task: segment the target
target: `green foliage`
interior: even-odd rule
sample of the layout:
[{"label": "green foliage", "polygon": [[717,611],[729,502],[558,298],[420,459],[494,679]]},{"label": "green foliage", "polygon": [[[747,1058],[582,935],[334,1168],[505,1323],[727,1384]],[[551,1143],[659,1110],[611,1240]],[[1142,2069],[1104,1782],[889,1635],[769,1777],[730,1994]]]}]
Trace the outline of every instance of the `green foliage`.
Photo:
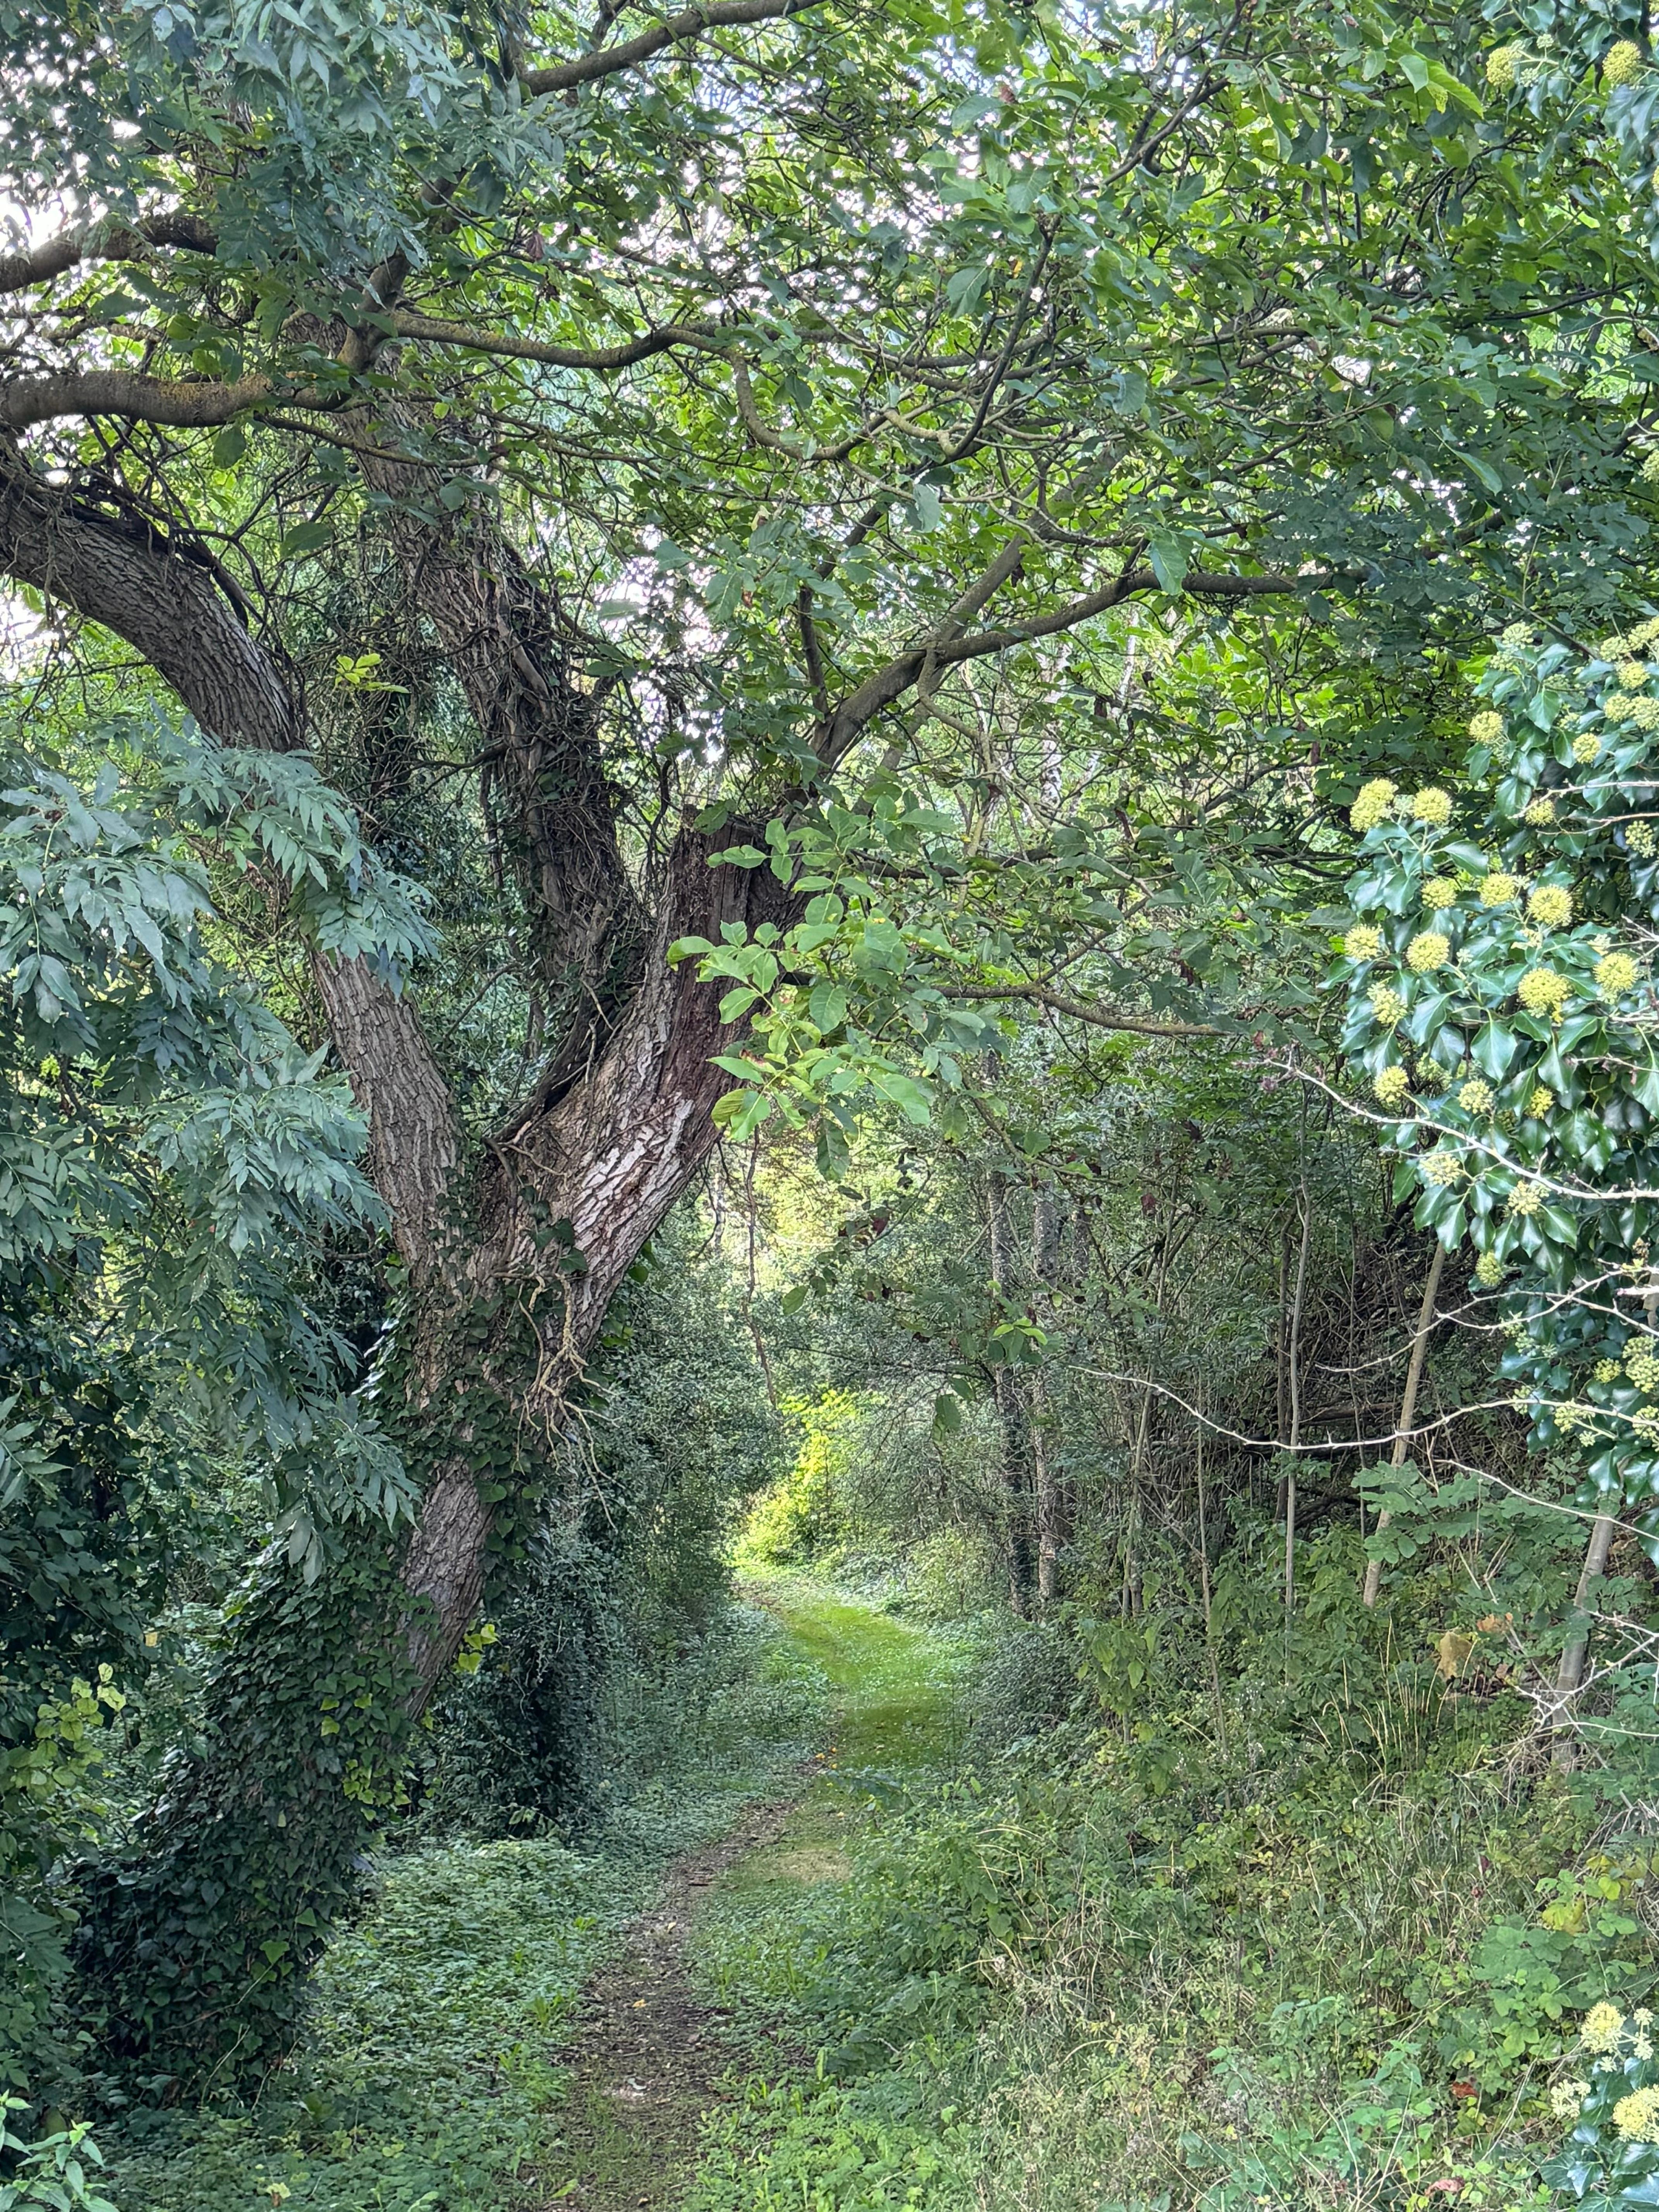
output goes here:
[{"label": "green foliage", "polygon": [[482,2212],[560,2196],[570,2179],[563,2142],[570,2086],[562,2059],[579,2026],[580,1990],[626,1918],[650,1905],[665,1862],[723,1835],[752,1798],[777,1793],[823,1719],[822,1677],[788,1650],[766,1616],[746,1613],[732,1641],[708,1654],[709,1679],[684,1678],[678,1760],[643,1785],[611,1832],[584,1852],[552,1835],[435,1842],[404,1834],[367,1869],[366,1907],[354,1924],[331,1932],[289,2061],[245,2101],[226,2083],[206,2102],[125,2106],[108,2136],[112,2191],[125,2212],[269,2212],[274,2185],[327,2212]]},{"label": "green foliage", "polygon": [[1573,2119],[1571,2138],[1560,2154],[1545,2162],[1544,2178],[1568,2200],[1583,2205],[1586,2212],[1615,2212],[1615,2209],[1652,2203],[1659,2168],[1659,2067],[1656,2067],[1650,2035],[1651,2013],[1640,2007],[1627,2019],[1616,2004],[1604,2002],[1590,2011],[1581,2027],[1579,2058],[1588,2077],[1562,2081],[1551,2100],[1560,2116]]},{"label": "green foliage", "polygon": [[831,1393],[819,1401],[789,1401],[785,1407],[805,1433],[788,1474],[757,1501],[743,1528],[742,1553],[769,1566],[806,1564],[830,1551],[845,1531],[835,1479],[848,1460],[844,1433],[859,1408],[848,1393]]},{"label": "green foliage", "polygon": [[0,2158],[6,2160],[9,2177],[0,2179],[0,2212],[31,2212],[31,2208],[44,2208],[44,2212],[117,2212],[112,2203],[99,2192],[88,2171],[103,2166],[102,2154],[82,2122],[30,2140],[12,2132],[10,2117],[27,2109],[23,2100],[0,2094]]},{"label": "green foliage", "polygon": [[38,1705],[31,1735],[22,1737],[14,1712],[0,1755],[0,1927],[10,1972],[0,1996],[0,2090],[25,2086],[27,2063],[42,2057],[54,2003],[68,1968],[67,1940],[73,1917],[52,1893],[48,1879],[61,1856],[96,1839],[106,1807],[100,1789],[105,1730],[125,1702],[106,1662],[92,1680],[73,1677],[66,1696]]},{"label": "green foliage", "polygon": [[709,1716],[697,1706],[721,1676],[717,1647],[730,1638],[728,1543],[748,1499],[775,1474],[783,1449],[783,1425],[774,1410],[723,1260],[694,1249],[695,1218],[688,1212],[668,1224],[612,1304],[568,1445],[550,1473],[540,1524],[516,1557],[503,1559],[486,1600],[495,1633],[475,1668],[441,1692],[423,1786],[422,1817],[483,1833],[524,1832],[551,1821],[568,1832],[602,1828],[639,1788],[702,1737]]}]

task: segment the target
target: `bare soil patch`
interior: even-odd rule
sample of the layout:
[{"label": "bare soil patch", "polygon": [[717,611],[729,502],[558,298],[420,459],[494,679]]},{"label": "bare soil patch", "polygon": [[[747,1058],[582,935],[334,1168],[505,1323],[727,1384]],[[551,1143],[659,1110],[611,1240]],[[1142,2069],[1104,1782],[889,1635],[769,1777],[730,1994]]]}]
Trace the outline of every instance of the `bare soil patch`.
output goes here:
[{"label": "bare soil patch", "polygon": [[629,1925],[621,1949],[588,1986],[574,2039],[562,2055],[574,2075],[565,2142],[575,2185],[558,2201],[602,2212],[636,2212],[639,2207],[665,2208],[678,2202],[694,2171],[699,2118],[727,2099],[732,2054],[722,2012],[693,1994],[684,1952],[688,1936],[708,1890],[738,1860],[777,1843],[795,1800],[792,1797],[752,1808],[727,1836],[672,1865],[659,1903]]}]

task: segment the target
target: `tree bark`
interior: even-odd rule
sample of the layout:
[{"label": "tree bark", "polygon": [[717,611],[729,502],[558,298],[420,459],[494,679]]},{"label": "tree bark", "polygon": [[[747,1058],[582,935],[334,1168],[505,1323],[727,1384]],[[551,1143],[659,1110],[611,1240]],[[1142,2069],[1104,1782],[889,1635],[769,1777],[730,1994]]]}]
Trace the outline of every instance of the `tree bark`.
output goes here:
[{"label": "tree bark", "polygon": [[[397,524],[409,587],[453,657],[501,781],[546,975],[565,982],[568,1035],[526,1108],[469,1160],[447,1079],[427,1044],[415,1006],[362,961],[313,963],[336,1048],[369,1122],[370,1166],[411,1281],[405,1404],[386,1407],[424,1486],[416,1524],[399,1546],[374,1536],[309,1593],[272,1562],[249,1593],[210,1696],[204,1753],[183,1757],[122,1862],[91,1876],[79,1951],[87,1989],[102,1994],[109,2055],[191,2080],[266,2066],[292,2033],[306,1969],[355,1890],[364,1824],[392,1799],[408,1729],[453,1660],[483,1589],[500,1486],[478,1481],[489,1424],[538,1431],[555,1449],[568,1400],[617,1284],[713,1149],[712,1106],[728,1080],[709,1063],[741,1033],[719,1019],[721,986],[666,962],[674,939],[792,919],[793,896],[767,870],[712,865],[720,850],[760,838],[762,824],[734,820],[712,838],[685,822],[669,848],[650,924],[622,866],[599,750],[593,709],[560,660],[556,611],[492,534],[426,533]],[[226,579],[191,550],[87,499],[45,486],[9,458],[0,463],[0,566],[125,638],[170,684],[207,732],[227,744],[288,751],[306,742],[305,708],[284,661],[250,634]],[[319,1708],[317,1679],[369,1686]]]},{"label": "tree bark", "polygon": [[[1005,1363],[992,1369],[992,1386],[1001,1444],[1001,1468],[1007,1516],[1006,1548],[1011,1609],[1019,1618],[1030,1617],[1034,1584],[1031,1488],[1028,1463],[1030,1437],[1017,1376]],[[1013,1243],[1008,1217],[1006,1178],[994,1164],[988,1175],[987,1200],[993,1285],[1006,1296],[1013,1280]]]},{"label": "tree bark", "polygon": [[[1051,1604],[1059,1595],[1059,1559],[1066,1538],[1064,1487],[1060,1474],[1059,1439],[1054,1430],[1048,1382],[1048,1365],[1054,1347],[1049,1342],[1035,1371],[1032,1383],[1031,1437],[1036,1540],[1036,1593],[1039,1605]],[[1056,1306],[1054,1291],[1059,1272],[1061,1226],[1061,1206],[1053,1190],[1039,1190],[1033,1202],[1032,1272],[1039,1304],[1039,1320],[1052,1339]]]},{"label": "tree bark", "polygon": [[1289,1405],[1288,1458],[1285,1475],[1283,1597],[1287,1628],[1295,1601],[1295,1547],[1297,1509],[1296,1454],[1300,1445],[1301,1421],[1301,1334],[1312,1226],[1312,1210],[1304,1176],[1301,1188],[1302,1229],[1289,1327],[1287,1370]]},{"label": "tree bark", "polygon": [[[1574,1595],[1574,1611],[1580,1621],[1564,1646],[1555,1689],[1553,1764],[1566,1769],[1575,1762],[1575,1745],[1568,1726],[1569,1711],[1583,1684],[1589,1644],[1589,1624],[1584,1617],[1595,1583],[1604,1576],[1617,1529],[1621,1496],[1615,1494],[1611,1508],[1597,1514],[1593,1522]],[[1650,1334],[1659,1319],[1659,1267],[1650,1273],[1649,1287],[1644,1300],[1644,1322]]]},{"label": "tree bark", "polygon": [[[1424,1369],[1428,1343],[1435,1323],[1435,1307],[1445,1255],[1444,1247],[1437,1241],[1425,1286],[1416,1331],[1414,1334],[1389,1462],[1395,1468],[1403,1465],[1407,1453],[1418,1394]],[[1367,1609],[1374,1608],[1379,1594],[1382,1561],[1373,1559],[1366,1563],[1361,1598]],[[1379,1513],[1376,1528],[1380,1534],[1389,1523],[1386,1509]]]}]

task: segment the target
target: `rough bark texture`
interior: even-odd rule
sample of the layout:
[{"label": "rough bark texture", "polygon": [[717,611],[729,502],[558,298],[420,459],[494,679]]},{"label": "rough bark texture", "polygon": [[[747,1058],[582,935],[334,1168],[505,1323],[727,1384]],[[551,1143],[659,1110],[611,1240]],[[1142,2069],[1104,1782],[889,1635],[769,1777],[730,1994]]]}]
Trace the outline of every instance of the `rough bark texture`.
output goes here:
[{"label": "rough bark texture", "polygon": [[[416,1443],[432,1439],[419,1522],[397,1553],[367,1553],[325,1604],[348,1607],[353,1651],[313,1644],[307,1594],[275,1569],[228,1650],[200,1756],[185,1758],[121,1866],[101,1877],[80,1946],[88,1988],[102,1990],[112,2054],[198,2078],[217,2067],[257,2071],[283,2047],[305,1971],[356,1883],[354,1856],[369,1806],[398,1768],[404,1732],[453,1661],[482,1595],[493,1512],[453,1412],[468,1389],[553,1435],[618,1282],[713,1149],[712,1105],[728,1084],[709,1061],[738,1034],[720,1022],[720,987],[665,960],[675,938],[790,919],[792,895],[767,871],[710,865],[717,848],[755,842],[760,825],[734,821],[713,842],[687,823],[673,842],[649,923],[620,859],[592,700],[572,678],[562,656],[556,609],[500,537],[473,521],[440,532],[410,518],[393,524],[407,592],[436,631],[473,705],[494,808],[537,920],[540,964],[562,999],[567,1036],[532,1097],[476,1164],[465,1161],[449,1085],[427,1045],[415,1006],[361,961],[315,963],[336,1048],[370,1121],[371,1166],[414,1289],[406,1431]],[[228,744],[286,750],[306,742],[305,710],[283,661],[249,633],[228,578],[137,520],[29,477],[15,457],[0,458],[0,566],[125,639],[169,683],[206,731]],[[372,1684],[345,1740],[320,1726],[312,1675]],[[538,1357],[515,1366],[528,1314]],[[281,1711],[279,1731],[237,1717]]]},{"label": "rough bark texture", "polygon": [[460,1153],[459,1134],[447,1085],[426,1042],[413,1000],[394,991],[361,959],[342,962],[319,958],[314,967],[335,1046],[370,1127],[370,1169],[376,1188],[387,1206],[400,1254],[418,1281],[434,1270],[446,1207]]},{"label": "rough bark texture", "polygon": [[0,440],[0,569],[125,640],[163,677],[204,727],[228,744],[288,751],[304,743],[300,705],[277,663],[240,620],[206,559],[129,514],[103,512],[91,499],[55,490],[32,477]]},{"label": "rough bark texture", "polygon": [[[431,624],[468,701],[479,737],[484,800],[502,829],[504,847],[538,922],[535,953],[553,995],[551,1016],[563,1045],[541,1088],[542,1105],[589,1066],[605,1030],[638,977],[646,927],[622,860],[598,730],[598,702],[576,683],[568,659],[556,605],[496,527],[477,515],[458,516],[441,533],[395,505],[389,523],[411,601]],[[371,458],[362,463],[369,482],[391,501],[434,503],[436,486],[421,465]]]}]

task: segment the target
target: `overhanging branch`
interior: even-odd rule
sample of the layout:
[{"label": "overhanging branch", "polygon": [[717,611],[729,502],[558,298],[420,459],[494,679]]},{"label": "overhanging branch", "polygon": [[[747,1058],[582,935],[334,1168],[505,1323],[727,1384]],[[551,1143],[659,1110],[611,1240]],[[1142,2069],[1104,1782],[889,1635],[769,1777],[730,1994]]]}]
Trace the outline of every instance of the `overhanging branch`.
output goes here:
[{"label": "overhanging branch", "polygon": [[1036,985],[1011,984],[1003,986],[951,987],[943,989],[941,995],[948,1000],[988,1002],[1016,1000],[1039,1004],[1098,1028],[1164,1038],[1218,1038],[1231,1033],[1212,1024],[1166,1022],[1127,1014]]},{"label": "overhanging branch", "polygon": [[50,281],[88,259],[129,260],[143,258],[150,248],[180,248],[210,256],[216,251],[218,235],[206,222],[181,210],[142,218],[134,224],[81,225],[61,233],[31,250],[0,255],[0,294],[9,294]]},{"label": "overhanging branch", "polygon": [[[902,696],[927,671],[934,671],[1066,632],[1133,598],[1165,587],[1150,567],[1125,569],[1105,586],[1020,625],[950,637],[939,634],[896,657],[871,676],[834,709],[818,750],[823,763],[831,767],[845,755],[875,715]],[[1189,571],[1181,589],[1183,596],[1225,599],[1291,594],[1328,580],[1327,574],[1293,576],[1273,573],[1254,574]],[[1024,538],[1013,540],[957,606],[975,611],[1013,571]],[[948,630],[957,616],[954,608],[940,629]]]},{"label": "overhanging branch", "polygon": [[822,3],[822,0],[711,0],[711,4],[689,7],[634,38],[566,63],[522,71],[519,82],[533,95],[571,89],[632,68],[669,46],[701,37],[708,31],[787,18]]}]

